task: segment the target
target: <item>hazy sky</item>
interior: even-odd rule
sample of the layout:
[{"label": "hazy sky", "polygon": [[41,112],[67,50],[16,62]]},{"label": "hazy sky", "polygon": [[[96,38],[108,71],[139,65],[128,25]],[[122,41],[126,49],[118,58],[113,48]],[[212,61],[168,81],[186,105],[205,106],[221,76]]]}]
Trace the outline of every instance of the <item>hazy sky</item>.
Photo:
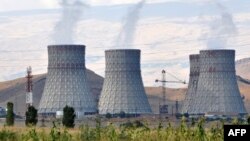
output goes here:
[{"label": "hazy sky", "polygon": [[[246,0],[160,0],[148,0],[141,9],[136,21],[136,27],[130,27],[134,35],[133,44],[125,45],[121,47],[116,47],[117,39],[129,17],[127,13],[133,9],[139,1],[131,0],[93,0],[81,1],[84,5],[81,9],[81,14],[74,13],[69,15],[63,15],[62,5],[60,0],[0,0],[0,81],[11,80],[25,75],[25,70],[27,66],[32,65],[34,75],[47,72],[47,45],[55,43],[55,37],[59,31],[57,27],[58,23],[67,22],[67,16],[71,21],[64,26],[75,25],[67,31],[72,31],[72,42],[76,44],[85,44],[87,47],[86,57],[87,67],[94,71],[98,74],[104,76],[105,67],[104,56],[105,49],[126,48],[136,48],[142,50],[142,75],[145,85],[150,86],[157,86],[153,81],[157,78],[161,78],[161,70],[165,69],[179,78],[184,80],[188,80],[189,68],[188,58],[189,54],[198,53],[200,49],[215,49],[219,48],[232,49],[236,49],[236,59],[250,57],[250,1]],[[182,87],[184,85],[177,85],[169,84],[168,86]],[[68,0],[68,4],[73,4],[76,0]],[[167,80],[175,80],[172,76],[167,76]]]}]

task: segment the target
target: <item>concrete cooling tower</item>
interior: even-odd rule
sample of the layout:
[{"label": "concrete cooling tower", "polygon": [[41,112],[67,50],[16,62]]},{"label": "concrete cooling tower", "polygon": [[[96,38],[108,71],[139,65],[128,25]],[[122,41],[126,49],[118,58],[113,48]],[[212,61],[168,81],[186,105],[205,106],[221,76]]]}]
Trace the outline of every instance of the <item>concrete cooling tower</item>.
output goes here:
[{"label": "concrete cooling tower", "polygon": [[125,112],[127,114],[147,114],[152,113],[144,88],[141,75],[140,64],[140,50],[132,50],[127,49],[125,50],[109,50],[105,51],[106,63],[105,79],[99,102],[99,114],[106,114],[108,113],[113,114],[117,114],[121,112]]},{"label": "concrete cooling tower", "polygon": [[52,45],[48,47],[48,58],[49,56],[48,71],[44,91],[40,102],[39,109],[38,113],[46,115],[54,114],[57,112],[63,111],[63,108],[67,105],[73,107],[77,113],[85,114],[89,114],[96,113],[96,109],[97,105],[94,99],[94,96],[90,93],[90,89],[87,80],[85,64],[85,46],[81,45]]},{"label": "concrete cooling tower", "polygon": [[236,78],[235,67],[235,50],[204,50],[200,52],[200,73],[199,77],[198,86],[194,100],[190,100],[193,108],[186,110],[193,114],[219,113],[224,115],[239,114],[245,114],[247,113],[241,96],[239,90]]},{"label": "concrete cooling tower", "polygon": [[200,64],[200,57],[197,53],[196,55],[191,55],[189,56],[190,64],[190,68],[189,83],[188,88],[185,99],[183,104],[181,113],[186,113],[193,114],[191,113],[195,111],[196,105],[194,105],[196,98],[195,100],[197,88],[199,78]]}]

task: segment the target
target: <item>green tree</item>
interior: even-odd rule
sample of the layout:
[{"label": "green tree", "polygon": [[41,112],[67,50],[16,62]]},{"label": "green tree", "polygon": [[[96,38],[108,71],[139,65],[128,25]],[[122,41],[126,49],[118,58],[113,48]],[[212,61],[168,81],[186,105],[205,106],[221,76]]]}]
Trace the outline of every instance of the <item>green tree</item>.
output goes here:
[{"label": "green tree", "polygon": [[33,106],[29,106],[28,109],[28,111],[26,111],[26,118],[25,122],[26,126],[31,126],[29,125],[34,126],[36,125],[38,120],[37,117],[37,109]]},{"label": "green tree", "polygon": [[13,106],[14,106],[12,102],[8,102],[7,105],[7,111],[6,120],[6,124],[9,126],[13,126],[14,124],[14,115],[15,117],[13,110]]},{"label": "green tree", "polygon": [[70,107],[66,105],[63,110],[63,117],[62,122],[64,126],[70,128],[74,128],[75,124],[74,125],[75,117],[76,117],[75,112],[73,107]]}]

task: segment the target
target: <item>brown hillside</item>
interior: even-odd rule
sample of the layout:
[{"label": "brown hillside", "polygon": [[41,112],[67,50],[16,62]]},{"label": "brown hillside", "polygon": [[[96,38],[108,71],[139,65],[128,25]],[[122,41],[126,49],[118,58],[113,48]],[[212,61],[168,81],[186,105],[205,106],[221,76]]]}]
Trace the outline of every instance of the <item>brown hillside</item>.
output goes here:
[{"label": "brown hillside", "polygon": [[[14,102],[14,107],[16,112],[22,115],[24,115],[25,107],[25,95],[26,79],[24,78],[20,78],[18,79],[0,83],[0,106],[2,107],[6,107],[6,103],[10,101]],[[43,91],[46,79],[46,74],[41,74],[43,75],[35,75],[33,79],[33,93],[34,107],[38,107]],[[88,80],[91,87],[91,91],[93,95],[98,96],[101,90],[103,81],[103,78],[92,71],[88,70],[87,73]]]},{"label": "brown hillside", "polygon": [[238,75],[246,79],[249,79],[250,81],[250,58],[247,58],[243,59],[236,61],[236,71],[237,75]]}]

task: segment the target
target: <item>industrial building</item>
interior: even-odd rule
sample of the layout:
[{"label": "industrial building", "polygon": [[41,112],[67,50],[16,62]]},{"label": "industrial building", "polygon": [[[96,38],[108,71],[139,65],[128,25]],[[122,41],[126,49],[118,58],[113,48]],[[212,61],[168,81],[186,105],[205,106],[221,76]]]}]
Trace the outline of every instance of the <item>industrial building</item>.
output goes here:
[{"label": "industrial building", "polygon": [[132,49],[120,49],[118,50],[109,50],[105,51],[106,64],[105,77],[103,87],[100,98],[99,105],[99,114],[106,114],[108,113],[113,114],[117,114],[121,112],[125,112],[127,114],[148,114],[152,113],[144,88],[141,75],[140,64],[140,50]]},{"label": "industrial building", "polygon": [[[237,82],[236,74],[235,69],[235,50],[201,50],[200,53],[200,60],[196,59],[200,65],[199,72],[199,76],[197,88],[196,93],[194,88],[192,87],[196,87],[196,81],[192,80],[197,78],[195,77],[191,77],[190,80],[189,89],[187,93],[182,112],[192,114],[209,114],[213,113],[223,115],[229,115],[238,114],[243,115],[247,113],[244,105],[243,100],[240,94]],[[190,73],[194,73],[196,69],[192,68],[191,69]],[[191,67],[195,64],[191,58]],[[194,74],[189,74],[192,76]]]},{"label": "industrial building", "polygon": [[97,104],[93,96],[90,92],[89,84],[87,82],[86,70],[85,65],[85,45],[49,45],[48,48],[48,56],[49,60],[48,65],[48,71],[44,91],[40,102],[39,109],[38,113],[44,115],[54,115],[57,113],[62,113],[63,109],[66,105],[73,107],[78,115],[92,114],[97,112]]}]

